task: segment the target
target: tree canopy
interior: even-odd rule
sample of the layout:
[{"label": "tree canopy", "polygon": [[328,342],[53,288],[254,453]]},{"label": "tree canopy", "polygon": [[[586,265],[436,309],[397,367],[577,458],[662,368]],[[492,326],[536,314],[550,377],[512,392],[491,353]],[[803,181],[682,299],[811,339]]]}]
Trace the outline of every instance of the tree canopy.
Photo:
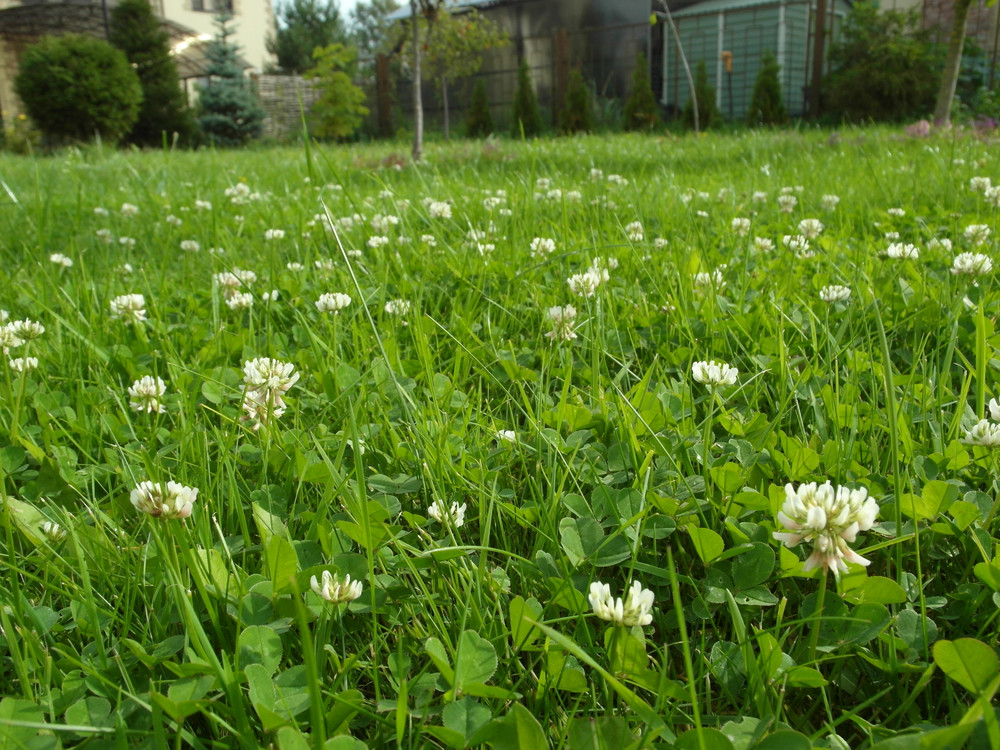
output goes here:
[{"label": "tree canopy", "polygon": [[267,40],[267,50],[276,56],[278,69],[288,73],[302,73],[314,66],[313,53],[315,49],[348,41],[348,32],[336,0],[286,0],[278,4],[276,11],[278,27],[275,35]]}]

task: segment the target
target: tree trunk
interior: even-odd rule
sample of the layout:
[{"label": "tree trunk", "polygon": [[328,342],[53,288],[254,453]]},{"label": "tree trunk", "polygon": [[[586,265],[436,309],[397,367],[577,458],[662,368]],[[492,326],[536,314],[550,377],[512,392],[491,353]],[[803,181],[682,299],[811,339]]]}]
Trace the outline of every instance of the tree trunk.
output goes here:
[{"label": "tree trunk", "polygon": [[412,45],[413,49],[413,101],[414,123],[414,138],[412,152],[413,162],[419,162],[422,158],[423,134],[423,113],[421,83],[421,56],[419,40],[418,7],[418,0],[410,0],[411,18],[413,29]]},{"label": "tree trunk", "polygon": [[817,0],[816,14],[814,34],[812,78],[809,95],[809,116],[814,119],[820,115],[822,83],[825,53],[826,21],[827,13],[826,0]]},{"label": "tree trunk", "polygon": [[950,125],[950,112],[955,92],[961,61],[969,9],[971,4],[971,0],[956,0],[954,7],[954,14],[950,36],[947,57],[934,112],[934,124],[939,125]]},{"label": "tree trunk", "polygon": [[443,108],[444,128],[445,141],[450,140],[449,106],[447,78],[441,77],[441,84]]}]

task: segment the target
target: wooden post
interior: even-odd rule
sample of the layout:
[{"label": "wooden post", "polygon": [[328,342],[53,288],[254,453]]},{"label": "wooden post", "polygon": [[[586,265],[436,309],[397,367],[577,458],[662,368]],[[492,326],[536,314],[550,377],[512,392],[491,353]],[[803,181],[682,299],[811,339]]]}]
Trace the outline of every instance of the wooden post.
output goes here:
[{"label": "wooden post", "polygon": [[552,106],[553,122],[557,122],[562,107],[565,99],[570,71],[570,48],[568,32],[565,27],[561,27],[556,30],[555,39],[555,53],[554,57],[555,75]]},{"label": "wooden post", "polygon": [[389,58],[383,54],[379,54],[376,58],[376,101],[378,130],[380,137],[387,138],[393,137],[394,133],[392,118],[392,103]]}]

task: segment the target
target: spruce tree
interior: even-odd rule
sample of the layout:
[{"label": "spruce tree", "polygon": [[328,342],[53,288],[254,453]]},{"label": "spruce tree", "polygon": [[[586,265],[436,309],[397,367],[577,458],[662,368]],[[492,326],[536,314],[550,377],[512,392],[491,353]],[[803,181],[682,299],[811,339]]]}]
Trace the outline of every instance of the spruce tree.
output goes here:
[{"label": "spruce tree", "polygon": [[783,103],[780,79],[780,67],[770,50],[766,50],[761,61],[761,66],[758,72],[752,92],[750,105],[747,115],[747,122],[749,126],[772,125],[780,125],[787,121],[787,113]]},{"label": "spruce tree", "polygon": [[490,135],[493,131],[494,127],[485,80],[479,77],[476,82],[472,95],[467,124],[467,134],[471,137],[484,137]]},{"label": "spruce tree", "polygon": [[540,135],[543,125],[535,93],[530,78],[530,70],[526,62],[522,61],[518,69],[518,81],[513,104],[512,135],[519,137],[523,134],[525,138]]},{"label": "spruce tree", "polygon": [[170,53],[169,36],[154,13],[147,0],[123,0],[111,11],[109,41],[124,53],[138,75],[143,94],[139,117],[128,137],[130,142],[143,146],[160,146],[163,142],[163,133],[169,141],[176,133],[181,143],[191,143],[196,127],[193,115],[186,105],[184,93],[181,88],[176,62]]},{"label": "spruce tree", "polygon": [[229,26],[231,15],[221,14],[214,19],[218,29],[216,37],[207,45],[206,54],[210,61],[206,72],[210,76],[208,84],[200,90],[200,107],[199,126],[210,144],[218,146],[238,146],[260,136],[265,114],[258,102],[239,65],[238,48],[230,39],[232,32]]},{"label": "spruce tree", "polygon": [[564,105],[560,112],[559,127],[561,133],[568,134],[579,132],[588,132],[592,130],[591,104],[590,92],[579,69],[573,69],[568,82]]},{"label": "spruce tree", "polygon": [[644,53],[640,51],[637,56],[636,65],[632,80],[632,90],[624,108],[625,129],[630,130],[636,130],[647,131],[653,128],[659,120],[657,105],[652,89],[646,58]]}]

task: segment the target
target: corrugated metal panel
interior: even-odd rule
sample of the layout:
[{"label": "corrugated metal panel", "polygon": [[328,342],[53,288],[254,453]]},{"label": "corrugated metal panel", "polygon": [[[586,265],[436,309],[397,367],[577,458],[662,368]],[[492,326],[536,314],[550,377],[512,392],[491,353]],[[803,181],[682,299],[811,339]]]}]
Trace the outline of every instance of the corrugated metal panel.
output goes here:
[{"label": "corrugated metal panel", "polygon": [[727,12],[767,5],[775,5],[774,0],[706,0],[672,13],[673,19],[677,19],[708,14],[716,14],[721,11]]}]

